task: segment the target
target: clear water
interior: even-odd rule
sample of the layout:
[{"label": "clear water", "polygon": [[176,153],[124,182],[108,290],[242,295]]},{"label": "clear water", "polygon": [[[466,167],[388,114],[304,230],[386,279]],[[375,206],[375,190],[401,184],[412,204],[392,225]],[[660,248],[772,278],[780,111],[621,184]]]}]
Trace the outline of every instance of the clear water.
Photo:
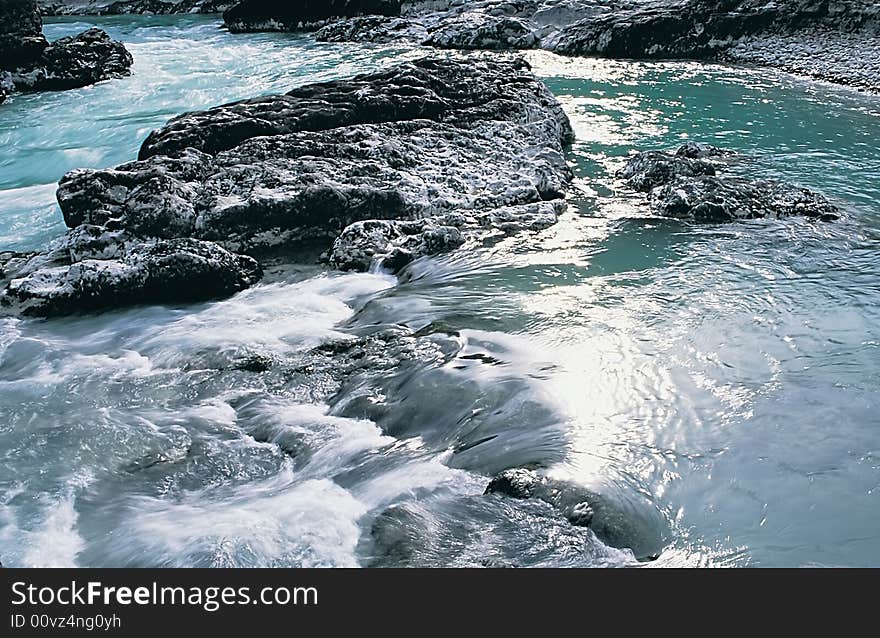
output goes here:
[{"label": "clear water", "polygon": [[[337,275],[305,267],[273,274],[267,282],[226,301],[193,306],[139,308],[97,316],[44,321],[0,319],[0,557],[6,565],[631,565],[631,554],[604,546],[589,530],[572,527],[543,505],[481,496],[489,475],[505,467],[537,462],[624,505],[646,497],[671,522],[673,541],[654,565],[880,565],[880,154],[877,99],[768,72],[691,64],[569,60],[535,52],[530,60],[565,105],[579,134],[570,156],[579,177],[570,212],[550,230],[469,253],[419,262],[406,282],[379,274]],[[365,70],[421,53],[392,48],[318,45],[294,35],[226,35],[210,17],[134,18],[102,19],[98,24],[126,42],[137,60],[133,77],[77,91],[16,96],[0,109],[0,249],[33,249],[64,231],[53,198],[55,180],[73,166],[110,166],[133,158],[146,133],[179,112]],[[798,219],[697,227],[648,217],[638,201],[619,190],[611,175],[631,150],[672,146],[685,138],[712,142],[743,152],[733,171],[795,180],[836,198],[847,212],[837,224],[815,224]],[[421,328],[433,321],[459,330],[464,355],[448,365],[429,364],[361,377],[358,386],[390,395],[397,408],[380,423],[342,416],[343,409],[313,401],[320,388],[278,374],[229,371],[228,360],[249,351],[285,357],[376,323]],[[373,540],[386,520],[396,521],[397,551],[380,555]],[[81,30],[92,23],[66,21],[46,25],[49,38]],[[464,454],[451,454],[457,444],[491,435],[498,439]]]}]

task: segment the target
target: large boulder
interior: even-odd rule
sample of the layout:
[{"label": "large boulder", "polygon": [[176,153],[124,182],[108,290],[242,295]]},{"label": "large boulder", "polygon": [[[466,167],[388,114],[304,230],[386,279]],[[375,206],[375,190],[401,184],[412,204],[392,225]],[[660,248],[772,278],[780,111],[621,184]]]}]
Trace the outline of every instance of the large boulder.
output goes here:
[{"label": "large boulder", "polygon": [[78,35],[62,38],[50,44],[42,34],[42,22],[34,0],[0,0],[0,103],[13,91],[58,90],[82,87],[107,79],[129,75],[133,59],[122,43],[112,40],[106,32],[93,28]]},{"label": "large boulder", "polygon": [[[126,229],[137,234],[162,237],[191,236],[216,241],[233,250],[254,253],[316,242],[331,244],[350,224],[371,220],[418,220],[460,213],[455,222],[424,223],[424,233],[442,225],[462,230],[491,228],[492,210],[562,200],[571,176],[561,149],[573,137],[570,125],[560,105],[521,60],[495,60],[478,56],[462,59],[429,58],[353,79],[302,87],[287,94],[243,101],[176,118],[144,140],[139,161],[108,170],[77,170],[62,178],[57,197],[68,225],[91,224]],[[437,241],[411,237],[408,246],[437,246]],[[550,205],[554,220],[560,205]],[[440,243],[452,247],[458,240]]]},{"label": "large boulder", "polygon": [[[82,301],[96,279],[105,282],[109,271],[124,273],[101,287],[101,307],[115,294],[123,305],[136,297],[123,290],[128,285],[149,290],[166,270],[149,269],[141,245],[191,253],[195,246],[219,251],[207,263],[217,271],[229,270],[222,291],[230,292],[255,280],[249,261],[237,253],[293,261],[323,252],[332,268],[365,270],[375,266],[398,272],[414,259],[521,232],[537,231],[553,224],[565,207],[565,198],[572,176],[562,151],[574,134],[562,107],[521,59],[473,55],[421,59],[381,72],[297,88],[286,94],[246,100],[178,117],[146,138],[138,160],[110,169],[78,169],[65,175],[58,186],[58,201],[71,235],[62,246],[33,257],[25,271],[11,274],[6,298],[48,314],[69,311]],[[39,290],[67,302],[32,303]],[[206,285],[192,290],[211,297],[219,291]],[[138,293],[146,300],[157,298],[157,293]],[[197,244],[173,243],[184,238]]]},{"label": "large boulder", "polygon": [[11,71],[25,67],[31,67],[36,65],[48,43],[42,33],[42,21],[34,0],[0,0],[0,71]]}]

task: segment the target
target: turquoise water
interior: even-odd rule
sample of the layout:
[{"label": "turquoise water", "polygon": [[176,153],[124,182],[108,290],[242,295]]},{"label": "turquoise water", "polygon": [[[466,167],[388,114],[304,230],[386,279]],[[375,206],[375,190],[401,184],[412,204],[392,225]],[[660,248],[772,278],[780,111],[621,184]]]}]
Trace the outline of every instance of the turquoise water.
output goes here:
[{"label": "turquoise water", "polygon": [[[506,467],[535,462],[624,506],[648,500],[671,524],[672,542],[654,565],[879,565],[880,555],[880,150],[876,143],[880,114],[876,98],[771,72],[692,64],[573,60],[534,52],[528,58],[568,110],[579,138],[569,153],[578,178],[570,210],[553,229],[472,252],[418,262],[405,282],[379,274],[336,275],[305,267],[272,275],[269,282],[222,302],[184,307],[144,307],[104,315],[44,321],[3,319],[0,328],[0,554],[5,565],[623,565],[634,560],[538,505],[480,496],[490,475]],[[0,195],[0,250],[36,248],[64,231],[54,200],[54,182],[70,167],[113,165],[133,158],[147,132],[179,112],[361,71],[421,54],[397,48],[317,45],[306,38],[278,34],[230,36],[207,17],[133,18],[102,19],[98,24],[126,42],[136,59],[133,77],[67,93],[16,96],[0,110]],[[687,139],[712,142],[741,152],[731,171],[789,179],[820,190],[838,201],[846,213],[834,224],[765,220],[703,228],[651,217],[611,176],[631,150],[668,147]],[[226,370],[223,363],[245,351],[287,356],[378,322],[420,328],[435,321],[459,331],[464,356],[453,365],[430,364],[362,378],[345,392],[368,391],[394,398],[394,412],[374,422],[345,416],[344,400],[326,406],[311,400],[317,389],[275,373],[256,375]],[[471,454],[450,454],[461,437],[497,436],[502,443],[477,446]],[[383,552],[376,538],[392,519],[402,540],[394,553]],[[49,39],[80,30],[92,23],[66,21],[46,25]],[[292,441],[304,454],[285,454]]]}]

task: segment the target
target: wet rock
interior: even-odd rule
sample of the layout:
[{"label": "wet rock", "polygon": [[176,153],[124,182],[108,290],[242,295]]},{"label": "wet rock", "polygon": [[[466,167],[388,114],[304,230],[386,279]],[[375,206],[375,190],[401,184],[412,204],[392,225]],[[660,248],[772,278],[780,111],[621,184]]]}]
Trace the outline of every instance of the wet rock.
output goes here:
[{"label": "wet rock", "polygon": [[533,25],[514,17],[488,15],[483,13],[469,12],[441,22],[426,41],[427,44],[440,48],[470,50],[481,49],[492,50],[496,49],[505,50],[534,48],[538,41]]},{"label": "wet rock", "polygon": [[49,44],[42,33],[42,21],[33,0],[0,0],[0,71],[11,71],[21,68],[29,68],[37,65],[44,50]]},{"label": "wet rock", "polygon": [[743,39],[769,33],[795,33],[820,25],[848,31],[874,27],[880,17],[880,11],[856,0],[784,0],[769,2],[762,0],[683,0],[678,2],[672,1],[626,2],[611,3],[606,12],[600,12],[563,28],[548,46],[557,53],[572,55],[599,55],[618,58],[712,58]]},{"label": "wet rock", "polygon": [[401,0],[300,0],[294,3],[280,3],[269,0],[245,0],[224,12],[224,23],[233,32],[284,30],[314,30],[332,19],[367,15],[395,16],[400,14]]},{"label": "wet rock", "polygon": [[[375,265],[397,272],[418,257],[431,255],[497,235],[547,228],[565,208],[565,195],[572,177],[562,149],[572,138],[572,128],[561,107],[523,60],[470,57],[428,58],[353,79],[302,87],[283,95],[247,100],[176,118],[145,140],[138,160],[112,169],[73,170],[60,181],[57,198],[70,232],[61,242],[33,257],[8,285],[6,305],[35,313],[50,314],[147,301],[204,299],[231,293],[255,282],[261,274],[257,263],[238,252],[295,262],[322,245],[332,267],[365,270]],[[193,263],[189,287],[181,282]],[[168,277],[164,289],[158,279]]]},{"label": "wet rock", "polygon": [[775,180],[751,180],[732,178],[704,177],[700,178],[677,178],[651,192],[651,206],[658,215],[698,222],[718,223],[738,220],[769,217],[804,216],[830,222],[838,218],[839,209],[825,197],[808,189]]},{"label": "wet rock", "polygon": [[278,364],[277,358],[270,355],[262,354],[252,354],[243,357],[234,362],[233,367],[234,369],[247,372],[259,373],[268,371]]},{"label": "wet rock", "polygon": [[80,34],[59,39],[44,49],[38,68],[28,73],[17,72],[12,79],[19,90],[64,90],[90,85],[106,79],[123,77],[129,74],[133,59],[122,43],[111,39],[107,33],[97,28],[92,28]]},{"label": "wet rock", "polygon": [[107,170],[73,170],[59,183],[58,200],[68,225],[93,224],[156,237],[192,236],[217,242],[233,251],[254,253],[316,241],[337,242],[329,262],[345,269],[366,267],[376,255],[395,252],[399,263],[405,251],[412,258],[462,245],[468,233],[547,227],[564,208],[564,195],[572,177],[561,150],[573,135],[561,107],[521,60],[495,60],[479,56],[459,59],[424,59],[373,75],[299,88],[285,95],[249,100],[175,118],[166,127],[152,133],[141,147],[141,160]]},{"label": "wet rock", "polygon": [[493,478],[485,490],[485,494],[499,494],[518,499],[536,499],[546,502],[559,512],[573,525],[591,528],[600,540],[613,547],[631,549],[638,560],[655,559],[669,541],[669,527],[662,514],[646,499],[640,499],[636,502],[619,502],[575,484],[545,477],[532,470],[519,468],[505,471]]},{"label": "wet rock", "polygon": [[128,75],[133,61],[123,44],[113,40],[101,29],[90,29],[76,36],[62,38],[50,44],[42,34],[42,22],[34,0],[1,0],[0,5],[0,94],[3,98],[14,91],[58,90],[82,87],[103,80]]},{"label": "wet rock", "polygon": [[212,243],[189,239],[175,239],[150,242],[128,242],[113,259],[84,259],[56,266],[42,264],[10,282],[0,297],[0,305],[7,309],[12,308],[25,315],[46,316],[103,309],[141,303],[187,302],[225,296],[250,286],[262,276],[259,265],[251,258],[233,254]]},{"label": "wet rock", "polygon": [[825,197],[808,189],[776,180],[732,177],[719,174],[731,152],[710,145],[689,142],[672,153],[661,151],[642,152],[630,158],[619,174],[632,189],[648,193],[652,211],[657,215],[697,222],[719,223],[745,219],[799,215],[830,222],[838,217],[839,209]]},{"label": "wet rock", "polygon": [[413,42],[421,44],[427,41],[429,37],[428,29],[419,21],[394,17],[376,16],[362,16],[344,20],[334,21],[319,29],[315,34],[315,40],[326,42],[362,42],[385,43],[401,41]]},{"label": "wet rock", "polygon": [[532,74],[527,63],[520,59],[495,59],[476,55],[462,58],[427,58],[400,65],[388,70],[338,81],[300,87],[286,94],[246,100],[204,111],[189,113],[173,119],[165,126],[149,135],[141,147],[139,159],[161,154],[173,156],[190,147],[212,154],[232,148],[246,140],[260,136],[274,136],[303,131],[322,131],[359,124],[401,122],[424,119],[464,128],[495,119],[515,123],[549,125],[548,136],[557,135],[561,140],[570,141],[573,135],[567,118],[558,102]]},{"label": "wet rock", "polygon": [[465,241],[461,231],[453,226],[437,226],[429,221],[389,221],[372,220],[363,222],[356,222],[347,227],[335,241],[328,261],[335,269],[368,271],[373,264],[396,272],[413,260],[421,256],[438,254],[461,246]]},{"label": "wet rock", "polygon": [[693,177],[699,175],[715,175],[716,171],[714,164],[699,158],[692,159],[685,155],[676,154],[672,155],[659,151],[646,151],[638,154],[630,159],[619,174],[635,190],[646,192],[657,186],[668,183],[678,177]]}]

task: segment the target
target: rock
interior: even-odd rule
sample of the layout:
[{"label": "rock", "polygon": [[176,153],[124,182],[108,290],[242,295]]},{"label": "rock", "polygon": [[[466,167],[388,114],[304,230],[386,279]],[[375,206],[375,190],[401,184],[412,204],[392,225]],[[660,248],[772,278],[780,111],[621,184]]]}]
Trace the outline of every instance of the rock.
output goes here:
[{"label": "rock", "polygon": [[[110,170],[78,170],[61,180],[57,198],[69,227],[84,223],[124,229],[136,234],[162,237],[191,236],[219,242],[230,250],[254,253],[324,240],[329,246],[351,224],[373,220],[425,220],[415,224],[359,224],[342,236],[329,261],[343,268],[362,267],[388,245],[416,256],[462,244],[461,233],[443,227],[475,232],[518,221],[505,208],[530,205],[523,229],[546,227],[564,207],[563,198],[571,177],[561,149],[573,136],[563,109],[521,60],[496,60],[479,56],[457,59],[424,59],[368,76],[299,88],[285,95],[249,100],[175,118],[166,127],[152,133],[141,148],[141,160]],[[462,215],[450,221],[442,218],[454,212]]]},{"label": "rock", "polygon": [[224,22],[229,29],[234,32],[286,30],[315,30],[332,19],[368,15],[394,16],[400,13],[401,0],[299,0],[294,3],[280,3],[269,0],[244,0],[223,13]]},{"label": "rock", "polygon": [[133,59],[122,43],[111,39],[107,33],[97,28],[92,28],[78,35],[62,38],[50,44],[43,52],[41,66],[33,80],[27,79],[16,83],[20,89],[61,90],[76,88],[93,84],[106,79],[123,77],[129,74]]},{"label": "rock", "polygon": [[538,40],[534,32],[533,26],[517,18],[502,16],[494,16],[482,13],[470,12],[441,22],[425,43],[439,48],[473,50],[477,49],[502,50],[534,48]]},{"label": "rock", "polygon": [[671,153],[660,151],[641,152],[632,157],[618,174],[635,190],[648,193],[653,212],[658,215],[698,222],[718,223],[744,219],[798,215],[828,221],[837,219],[839,209],[826,198],[805,188],[774,180],[762,179],[753,180],[718,175],[716,170],[723,167],[723,159],[733,154],[714,146],[690,142]]},{"label": "rock", "polygon": [[[409,0],[393,19],[370,16],[332,21],[315,36],[322,41],[409,42],[445,48],[474,49],[508,49],[541,48],[563,55],[642,59],[679,59],[720,60],[769,66],[880,93],[880,66],[876,61],[880,52],[880,4],[855,0],[633,0]],[[271,19],[268,24],[271,28],[292,28]]]},{"label": "rock", "polygon": [[429,37],[427,29],[421,22],[394,17],[376,16],[363,16],[344,20],[334,21],[319,29],[315,34],[315,40],[325,42],[362,42],[385,43],[400,41],[414,42],[420,44],[426,42]]},{"label": "rock", "polygon": [[4,97],[13,91],[58,90],[82,87],[106,79],[129,75],[133,59],[122,43],[113,40],[101,29],[90,29],[76,36],[62,38],[50,44],[43,37],[41,19],[33,0],[1,0],[0,5],[0,96]]},{"label": "rock", "polygon": [[672,155],[659,151],[648,151],[637,154],[629,160],[619,175],[635,190],[646,192],[657,186],[667,183],[680,176],[693,177],[699,175],[715,175],[715,165],[700,158],[691,159],[685,155]]},{"label": "rock", "polygon": [[564,196],[573,177],[562,152],[574,134],[562,107],[522,60],[473,55],[423,59],[357,78],[297,88],[287,94],[242,101],[176,118],[144,140],[139,160],[110,169],[78,169],[63,176],[56,195],[66,223],[72,229],[63,240],[25,261],[12,259],[4,304],[28,313],[48,315],[144,302],[204,299],[235,292],[259,280],[259,265],[241,252],[294,262],[326,248],[329,265],[343,269],[367,269],[375,265],[397,272],[414,259],[512,233],[546,229],[566,207]]},{"label": "rock", "polygon": [[667,520],[649,500],[641,498],[629,501],[617,501],[575,484],[543,476],[532,470],[519,468],[507,470],[494,477],[485,490],[485,494],[497,494],[519,499],[536,499],[546,502],[559,512],[573,525],[591,528],[600,540],[613,547],[631,549],[638,560],[655,560],[669,541],[670,535]]},{"label": "rock", "polygon": [[22,68],[29,68],[37,65],[48,43],[42,33],[42,21],[33,0],[0,0],[0,71],[12,71]]},{"label": "rock", "polygon": [[96,0],[38,0],[37,4],[42,15],[47,16],[74,15],[112,15],[135,14],[158,15],[188,13],[221,13],[235,5],[236,0],[124,0],[120,1]]},{"label": "rock", "polygon": [[731,178],[702,177],[698,178],[677,178],[653,191],[651,195],[651,207],[658,215],[698,222],[718,223],[746,219],[799,215],[831,222],[838,218],[839,209],[823,196],[804,188],[774,180],[751,180]]},{"label": "rock", "polygon": [[328,261],[332,267],[342,270],[369,270],[374,264],[396,273],[417,257],[438,254],[461,246],[466,242],[461,231],[454,226],[438,225],[429,220],[406,221],[388,221],[370,220],[349,225],[335,241]]},{"label": "rock", "polygon": [[779,0],[773,3],[762,0],[682,0],[676,1],[623,2],[612,4],[606,12],[600,12],[563,28],[547,46],[558,53],[569,55],[598,55],[617,58],[677,58],[710,59],[742,39],[769,33],[794,33],[822,25],[841,30],[875,29],[880,20],[880,11],[856,0]]},{"label": "rock", "polygon": [[189,239],[176,239],[147,242],[133,241],[123,245],[113,258],[84,258],[56,266],[46,265],[38,255],[38,265],[10,282],[0,297],[0,306],[31,316],[47,316],[91,311],[141,303],[187,302],[225,296],[246,288],[259,280],[262,273],[256,261],[248,257],[233,254],[212,243]]}]

